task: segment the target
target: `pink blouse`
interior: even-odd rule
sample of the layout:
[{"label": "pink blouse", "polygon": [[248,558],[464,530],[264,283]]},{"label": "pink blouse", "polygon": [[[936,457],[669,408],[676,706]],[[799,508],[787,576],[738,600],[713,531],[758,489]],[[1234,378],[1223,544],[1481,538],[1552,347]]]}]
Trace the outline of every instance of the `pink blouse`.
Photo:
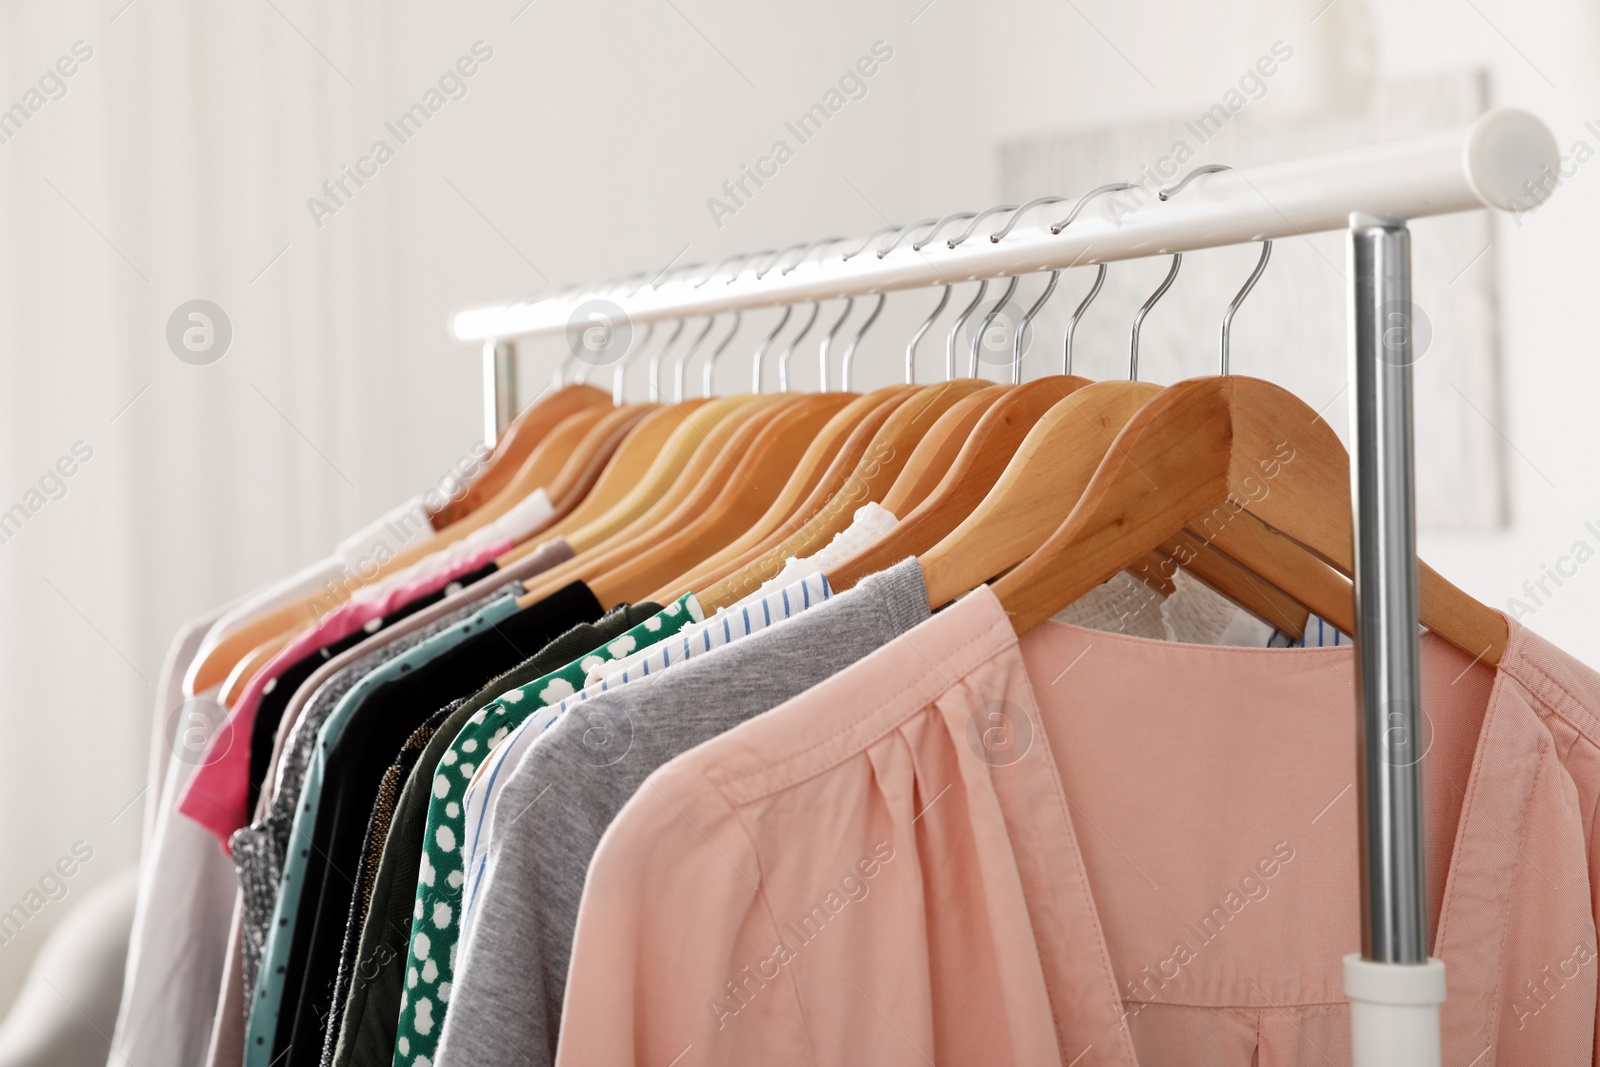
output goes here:
[{"label": "pink blouse", "polygon": [[[1351,1051],[1340,959],[1360,947],[1351,649],[1262,650],[1169,644],[1047,623],[1019,640],[987,587],[802,696],[674,760],[652,775],[606,832],[583,889],[557,1063],[971,1065],[1348,1064]],[[1475,1067],[1593,1063],[1596,1035],[1594,813],[1600,801],[1600,676],[1517,625],[1497,669],[1424,636],[1426,831],[1433,954],[1446,962],[1449,999],[1443,1007],[1444,1063]]]}]

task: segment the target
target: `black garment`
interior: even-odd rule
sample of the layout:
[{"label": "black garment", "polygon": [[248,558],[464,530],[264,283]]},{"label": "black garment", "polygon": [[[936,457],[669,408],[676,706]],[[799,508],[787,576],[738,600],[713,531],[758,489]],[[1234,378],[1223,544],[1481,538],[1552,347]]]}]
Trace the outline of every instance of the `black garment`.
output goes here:
[{"label": "black garment", "polygon": [[597,623],[577,625],[543,647],[537,654],[463,701],[456,703],[423,751],[407,781],[382,848],[381,862],[366,913],[358,925],[347,926],[335,991],[334,1010],[323,1048],[322,1067],[351,1067],[356,1064],[388,1065],[393,1060],[423,840],[434,776],[444,753],[471,716],[508,690],[534,681],[584,656],[661,611],[661,606],[647,602],[616,607]]},{"label": "black garment", "polygon": [[291,842],[307,859],[275,1035],[272,1062],[289,1067],[318,1064],[323,1043],[321,1031],[330,1012],[344,928],[357,878],[361,847],[383,774],[414,729],[447,703],[475,691],[576,623],[600,618],[603,609],[584,583],[575,582],[496,624],[479,623],[470,635],[432,659],[377,687],[352,709],[340,738],[325,752],[324,779],[311,840]]},{"label": "black garment", "polygon": [[279,725],[293,695],[307,679],[327,661],[359,644],[372,634],[389,627],[410,615],[443,599],[448,595],[495,573],[499,568],[492,562],[477,570],[466,573],[454,579],[436,592],[419,596],[351,634],[305,656],[282,671],[260,698],[252,726],[247,801],[246,811],[253,813],[269,770]]}]

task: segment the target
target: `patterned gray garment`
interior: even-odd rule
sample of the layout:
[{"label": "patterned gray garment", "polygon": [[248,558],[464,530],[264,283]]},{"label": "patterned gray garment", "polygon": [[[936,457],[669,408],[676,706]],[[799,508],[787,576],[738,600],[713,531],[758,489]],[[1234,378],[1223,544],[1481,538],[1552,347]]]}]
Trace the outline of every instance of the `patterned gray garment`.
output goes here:
[{"label": "patterned gray garment", "polygon": [[300,794],[320,728],[348,692],[367,674],[470,615],[491,598],[521,589],[514,581],[474,598],[423,627],[393,639],[330,676],[306,702],[285,743],[276,778],[271,805],[265,817],[233,833],[230,843],[242,894],[241,948],[243,989],[253,990],[276,900]]}]

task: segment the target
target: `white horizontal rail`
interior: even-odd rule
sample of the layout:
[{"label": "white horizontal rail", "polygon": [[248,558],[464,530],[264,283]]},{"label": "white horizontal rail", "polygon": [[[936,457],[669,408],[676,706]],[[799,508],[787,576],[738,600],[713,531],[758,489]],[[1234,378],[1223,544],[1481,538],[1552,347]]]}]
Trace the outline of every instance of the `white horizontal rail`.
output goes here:
[{"label": "white horizontal rail", "polygon": [[875,252],[895,239],[887,234],[847,261],[842,256],[861,241],[828,245],[797,266],[768,268],[774,255],[752,257],[713,278],[672,279],[640,288],[638,281],[510,305],[461,311],[453,318],[453,331],[460,340],[512,339],[563,332],[574,310],[586,299],[606,297],[639,323],[1026,273],[1344,229],[1354,214],[1398,221],[1488,207],[1509,211],[1531,207],[1549,192],[1560,156],[1555,138],[1540,118],[1515,108],[1490,111],[1467,129],[1278,163],[1202,175],[1170,200],[1160,201],[1150,189],[1099,198],[1057,236],[1049,228],[1071,210],[1066,202],[1036,207],[998,244],[989,239],[1007,223],[1006,212],[989,217],[963,244],[949,249],[947,239],[962,232],[966,222],[951,225],[918,252],[906,238],[881,258]]}]

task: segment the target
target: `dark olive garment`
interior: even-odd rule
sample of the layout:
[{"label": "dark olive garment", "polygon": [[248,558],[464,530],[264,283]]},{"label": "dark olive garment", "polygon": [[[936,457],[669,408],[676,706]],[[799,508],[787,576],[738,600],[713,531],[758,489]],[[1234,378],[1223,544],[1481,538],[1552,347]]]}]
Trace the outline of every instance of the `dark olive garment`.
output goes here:
[{"label": "dark olive garment", "polygon": [[406,954],[433,778],[447,748],[470,717],[506,691],[536,680],[595,650],[662,610],[659,604],[647,603],[619,606],[596,623],[574,626],[544,647],[537,654],[456,705],[428,743],[408,777],[385,843],[369,907],[359,931],[347,930],[339,977],[348,993],[328,1030],[320,1067],[391,1067],[405,977]]}]

